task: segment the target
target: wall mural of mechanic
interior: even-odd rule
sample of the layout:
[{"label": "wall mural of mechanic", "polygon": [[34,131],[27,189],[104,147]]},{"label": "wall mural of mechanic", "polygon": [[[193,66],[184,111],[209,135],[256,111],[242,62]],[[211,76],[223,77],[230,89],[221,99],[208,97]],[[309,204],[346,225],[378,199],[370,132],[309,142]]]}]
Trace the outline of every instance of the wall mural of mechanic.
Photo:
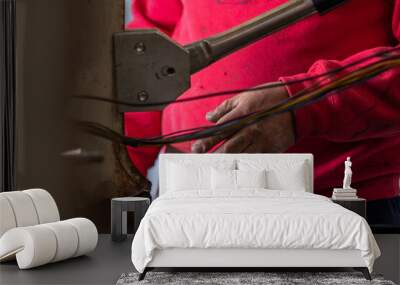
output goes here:
[{"label": "wall mural of mechanic", "polygon": [[[400,87],[398,83],[400,72],[398,66],[400,31],[400,0],[389,1],[373,0],[367,2],[360,0],[351,0],[323,17],[313,16],[259,41],[246,48],[236,52],[192,76],[190,89],[178,98],[189,101],[167,106],[162,112],[125,112],[125,136],[133,138],[155,137],[169,139],[166,135],[204,126],[217,126],[233,120],[269,109],[277,104],[297,97],[301,91],[323,83],[335,91],[328,97],[322,99],[317,96],[306,99],[314,100],[311,104],[254,122],[250,125],[217,135],[182,140],[181,142],[148,147],[140,146],[128,148],[131,160],[143,175],[147,175],[153,183],[152,196],[157,196],[157,174],[155,169],[159,152],[175,152],[274,153],[278,152],[299,153],[313,153],[315,161],[315,193],[330,196],[333,187],[341,185],[343,177],[343,161],[352,156],[354,174],[352,186],[359,190],[358,195],[368,200],[368,219],[370,223],[400,224]],[[264,1],[254,0],[241,1],[209,0],[196,1],[188,0],[134,0],[126,6],[131,9],[132,15],[125,29],[148,28],[158,28],[182,45],[191,43],[229,29],[285,2],[285,0]],[[199,95],[234,89],[240,90],[264,85],[268,87],[235,94],[213,96],[200,100],[189,100]],[[362,76],[368,80],[345,89],[340,89],[353,76]],[[387,56],[394,68],[377,69],[388,64]],[[344,79],[345,70],[359,74],[347,73],[349,77]],[[322,80],[318,75],[331,74]],[[333,69],[338,72],[330,74]]]}]

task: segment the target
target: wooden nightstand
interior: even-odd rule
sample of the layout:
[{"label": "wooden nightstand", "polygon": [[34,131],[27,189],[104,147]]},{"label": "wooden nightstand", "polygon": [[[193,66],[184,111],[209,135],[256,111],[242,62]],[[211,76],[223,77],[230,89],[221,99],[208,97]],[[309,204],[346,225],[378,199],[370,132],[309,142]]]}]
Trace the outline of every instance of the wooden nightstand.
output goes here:
[{"label": "wooden nightstand", "polygon": [[360,198],[353,198],[355,199],[344,200],[332,199],[333,202],[338,204],[345,208],[354,212],[366,219],[366,199]]}]

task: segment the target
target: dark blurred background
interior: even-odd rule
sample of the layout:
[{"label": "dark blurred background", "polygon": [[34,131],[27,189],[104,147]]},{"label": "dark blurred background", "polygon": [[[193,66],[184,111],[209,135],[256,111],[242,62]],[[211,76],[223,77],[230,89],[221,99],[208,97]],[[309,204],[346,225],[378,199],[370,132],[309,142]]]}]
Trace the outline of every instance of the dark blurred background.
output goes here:
[{"label": "dark blurred background", "polygon": [[[106,0],[86,1],[78,0],[17,0],[16,33],[16,154],[16,189],[43,188],[47,190],[54,196],[63,219],[80,216],[92,219],[98,227],[100,232],[109,232],[110,216],[110,197],[136,195],[147,187],[146,180],[138,174],[127,158],[125,149],[86,134],[78,130],[72,122],[77,119],[95,121],[122,132],[123,127],[122,116],[109,104],[72,100],[70,95],[87,94],[113,98],[112,51],[112,33],[123,30],[125,10],[124,0]],[[61,155],[66,152],[74,155]]]}]

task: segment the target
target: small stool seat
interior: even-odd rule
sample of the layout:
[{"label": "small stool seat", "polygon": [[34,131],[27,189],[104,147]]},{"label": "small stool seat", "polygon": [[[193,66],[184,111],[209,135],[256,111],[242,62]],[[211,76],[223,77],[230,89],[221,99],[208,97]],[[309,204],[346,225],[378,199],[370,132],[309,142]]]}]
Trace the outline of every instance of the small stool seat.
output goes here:
[{"label": "small stool seat", "polygon": [[127,237],[127,212],[134,212],[134,233],[135,233],[150,204],[150,199],[143,197],[120,197],[118,198],[113,198],[111,201],[111,235],[113,241],[124,241]]}]

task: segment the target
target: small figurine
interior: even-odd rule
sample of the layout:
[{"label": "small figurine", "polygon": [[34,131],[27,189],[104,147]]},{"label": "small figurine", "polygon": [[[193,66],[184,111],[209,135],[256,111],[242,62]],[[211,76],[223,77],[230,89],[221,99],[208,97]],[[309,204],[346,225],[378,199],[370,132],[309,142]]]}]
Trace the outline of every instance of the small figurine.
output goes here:
[{"label": "small figurine", "polygon": [[352,173],[352,168],[351,170],[352,165],[351,158],[349,157],[346,158],[348,159],[344,162],[345,166],[344,176],[343,185],[343,189],[354,189],[351,187]]},{"label": "small figurine", "polygon": [[351,170],[352,165],[351,158],[347,157],[346,161],[344,162],[345,166],[344,176],[343,183],[343,188],[334,188],[334,190],[332,194],[332,199],[335,200],[353,200],[358,198],[357,194],[357,190],[351,187],[352,173],[352,168]]}]

